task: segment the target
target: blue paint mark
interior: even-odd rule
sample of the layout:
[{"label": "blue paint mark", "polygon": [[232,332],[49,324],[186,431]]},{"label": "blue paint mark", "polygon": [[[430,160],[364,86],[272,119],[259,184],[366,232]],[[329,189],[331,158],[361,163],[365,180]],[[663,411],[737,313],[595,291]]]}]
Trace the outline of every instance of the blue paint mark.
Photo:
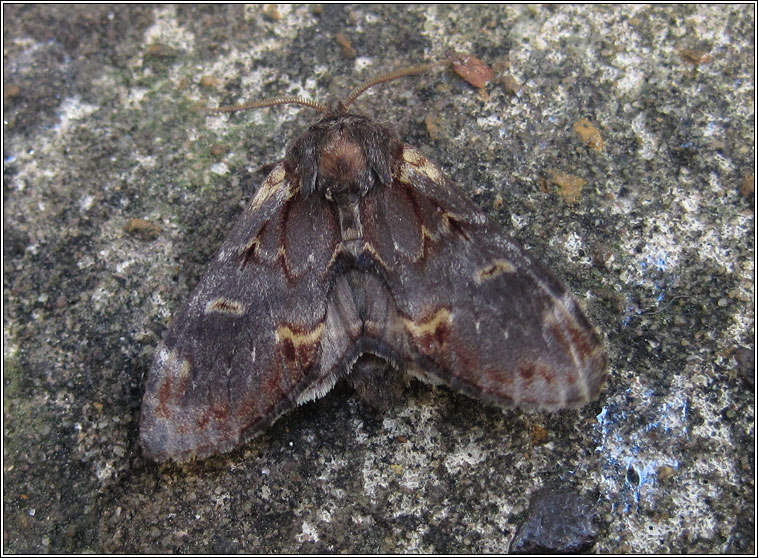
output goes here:
[{"label": "blue paint mark", "polygon": [[689,402],[686,398],[682,406],[681,414],[681,418],[683,425],[682,432],[685,437],[689,436],[687,417],[688,417],[688,412]]},{"label": "blue paint mark", "polygon": [[[604,405],[597,415],[595,424],[597,443],[595,450],[602,462],[602,474],[607,484],[616,488],[617,495],[611,505],[623,513],[638,512],[648,499],[656,500],[661,489],[658,485],[658,471],[662,465],[679,469],[681,463],[675,458],[676,450],[672,447],[670,452],[659,453],[661,449],[654,443],[651,447],[650,436],[645,433],[657,429],[666,433],[671,442],[681,441],[687,434],[686,423],[689,403],[686,397],[679,396],[646,407],[653,418],[640,425],[637,415],[628,413],[610,401]],[[628,386],[621,396],[630,396],[634,393],[642,401],[650,401],[655,389],[649,388],[639,393]]]},{"label": "blue paint mark", "polygon": [[[657,471],[658,465],[656,460],[647,461],[643,465],[640,461],[633,458],[627,458],[626,463],[627,474],[625,478],[625,485],[629,487],[633,491],[635,504],[639,505],[640,501],[640,491],[645,484],[652,486],[656,484],[657,478]],[[628,472],[631,468],[639,479],[636,484],[630,483]]]},{"label": "blue paint mark", "polygon": [[606,420],[608,409],[604,406],[602,410],[597,416],[598,422],[602,425]]},{"label": "blue paint mark", "polygon": [[665,253],[664,255],[660,255],[656,257],[653,261],[654,264],[659,271],[665,271],[667,266],[666,262]]}]

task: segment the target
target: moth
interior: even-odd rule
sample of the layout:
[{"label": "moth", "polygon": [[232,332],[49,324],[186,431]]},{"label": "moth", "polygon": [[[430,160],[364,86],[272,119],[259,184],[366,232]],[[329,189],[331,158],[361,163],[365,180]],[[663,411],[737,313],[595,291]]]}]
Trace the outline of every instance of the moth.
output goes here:
[{"label": "moth", "polygon": [[598,395],[606,375],[606,355],[602,343],[567,287],[484,215],[437,165],[415,148],[402,142],[391,128],[347,109],[360,94],[373,85],[431,69],[436,63],[401,70],[364,83],[333,108],[296,96],[216,109],[220,111],[294,103],[317,109],[323,116],[290,146],[283,160],[277,163],[231,230],[187,304],[163,338],[149,373],[141,413],[141,443],[145,454],[156,461],[183,461],[227,451],[265,429],[286,411],[325,394],[343,377],[361,393],[375,392],[390,399],[398,377],[407,374],[497,406],[551,411],[581,406]]}]

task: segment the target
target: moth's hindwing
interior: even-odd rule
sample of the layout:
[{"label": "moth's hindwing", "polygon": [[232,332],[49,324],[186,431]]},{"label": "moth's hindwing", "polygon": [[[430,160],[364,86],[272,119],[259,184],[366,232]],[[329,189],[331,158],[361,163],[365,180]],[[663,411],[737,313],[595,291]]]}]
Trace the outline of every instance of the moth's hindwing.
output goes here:
[{"label": "moth's hindwing", "polygon": [[334,215],[317,196],[302,197],[297,180],[280,164],[275,167],[228,236],[184,310],[175,320],[161,343],[148,378],[141,416],[141,441],[146,454],[159,462],[170,458],[179,461],[223,452],[247,439],[305,398],[324,393],[334,382],[335,377],[321,370],[322,337],[325,328],[327,280],[326,271],[339,240],[339,229]]},{"label": "moth's hindwing", "polygon": [[502,406],[552,410],[582,406],[597,395],[605,378],[606,356],[601,341],[567,288],[497,227],[488,223],[480,212],[436,165],[407,144],[395,160],[392,185],[364,198],[362,209],[366,250],[375,254],[407,334],[410,372],[427,381],[446,385],[455,391]]}]

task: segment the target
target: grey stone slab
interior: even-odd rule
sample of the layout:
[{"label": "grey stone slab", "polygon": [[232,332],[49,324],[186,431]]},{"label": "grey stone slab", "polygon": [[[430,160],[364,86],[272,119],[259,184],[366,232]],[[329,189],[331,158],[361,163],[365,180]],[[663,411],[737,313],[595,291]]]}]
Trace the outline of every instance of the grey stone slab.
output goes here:
[{"label": "grey stone slab", "polygon": [[[598,528],[593,552],[755,553],[754,524],[755,9],[753,5],[627,6],[161,6],[5,5],[4,9],[3,376],[4,551],[9,553],[122,552],[504,552],[525,520],[531,497],[544,486],[567,487],[594,505]],[[437,162],[481,206],[569,284],[606,340],[611,378],[599,400],[578,411],[550,415],[502,411],[427,385],[412,384],[402,404],[379,414],[344,386],[282,418],[260,437],[223,456],[182,465],[157,466],[143,457],[137,441],[139,409],[147,370],[162,332],[180,308],[235,218],[263,180],[258,168],[281,157],[287,145],[318,115],[304,108],[282,107],[209,118],[195,110],[198,103],[220,104],[287,93],[326,98],[376,74],[444,56],[448,50],[472,52],[495,69],[496,79],[481,93],[445,70],[386,84],[360,98],[356,108],[394,125],[401,136]]]}]

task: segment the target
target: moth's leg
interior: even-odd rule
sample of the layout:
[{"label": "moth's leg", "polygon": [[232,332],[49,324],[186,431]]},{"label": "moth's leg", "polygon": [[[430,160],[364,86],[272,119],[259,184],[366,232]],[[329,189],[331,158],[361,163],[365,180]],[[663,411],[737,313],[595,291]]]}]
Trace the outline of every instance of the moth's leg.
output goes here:
[{"label": "moth's leg", "polygon": [[364,354],[353,364],[351,373],[345,378],[348,383],[364,401],[376,409],[382,411],[386,410],[396,405],[402,400],[403,392],[409,383],[410,377],[385,359],[372,354]]}]

